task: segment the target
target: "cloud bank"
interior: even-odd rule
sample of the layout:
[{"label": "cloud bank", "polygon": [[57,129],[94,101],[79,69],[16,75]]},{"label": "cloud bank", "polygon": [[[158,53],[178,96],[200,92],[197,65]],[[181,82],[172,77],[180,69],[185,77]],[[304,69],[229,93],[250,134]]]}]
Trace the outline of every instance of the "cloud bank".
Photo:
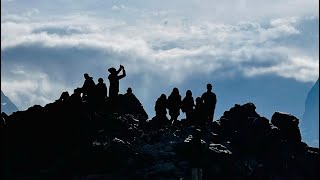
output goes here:
[{"label": "cloud bank", "polygon": [[[269,75],[293,79],[300,82],[313,82],[319,77],[319,55],[317,51],[319,37],[318,32],[318,18],[304,8],[294,13],[294,7],[301,5],[302,1],[292,1],[290,5],[283,10],[282,14],[277,9],[275,18],[268,13],[264,18],[246,18],[256,13],[258,17],[262,15],[252,7],[260,7],[242,0],[239,6],[230,6],[230,2],[223,3],[216,6],[218,13],[222,7],[239,8],[236,12],[243,12],[241,18],[246,20],[234,22],[216,15],[219,20],[202,19],[209,11],[206,6],[210,2],[204,1],[200,4],[192,1],[196,9],[195,13],[199,18],[185,18],[188,7],[181,13],[178,9],[160,10],[170,5],[167,1],[155,10],[149,8],[158,4],[154,2],[143,5],[138,4],[108,4],[109,13],[102,16],[98,8],[96,12],[87,11],[78,13],[69,12],[62,15],[47,16],[42,13],[42,9],[30,9],[24,13],[16,14],[3,13],[1,17],[1,81],[2,89],[17,105],[20,109],[24,109],[34,104],[44,104],[57,99],[62,91],[67,90],[71,93],[74,88],[82,85],[83,80],[82,76],[86,71],[96,79],[102,77],[106,80],[108,67],[113,66],[117,67],[121,64],[125,65],[128,73],[128,78],[122,82],[122,93],[128,85],[133,87],[137,94],[145,101],[149,99],[154,102],[158,90],[166,86],[172,86],[187,83],[190,78],[205,76],[215,78],[226,79],[241,76],[248,78]],[[312,6],[314,1],[304,2],[306,7],[318,8]],[[235,16],[234,12],[230,12],[230,16]],[[78,9],[83,10],[82,6],[78,5]]]}]

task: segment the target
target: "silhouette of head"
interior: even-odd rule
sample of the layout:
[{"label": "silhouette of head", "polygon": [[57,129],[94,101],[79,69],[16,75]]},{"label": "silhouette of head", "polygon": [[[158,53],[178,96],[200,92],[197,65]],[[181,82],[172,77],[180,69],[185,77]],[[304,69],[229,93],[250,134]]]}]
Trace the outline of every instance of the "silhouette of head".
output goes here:
[{"label": "silhouette of head", "polygon": [[98,81],[99,83],[103,83],[104,82],[103,78],[99,78]]},{"label": "silhouette of head", "polygon": [[86,72],[84,75],[85,80],[86,79],[90,77],[89,76]]},{"label": "silhouette of head", "polygon": [[79,88],[74,89],[74,94],[81,94],[82,88],[81,88],[77,87]]},{"label": "silhouette of head", "polygon": [[163,99],[167,99],[167,98],[165,94],[161,94],[160,98]]},{"label": "silhouette of head", "polygon": [[70,97],[68,92],[66,91],[62,93],[60,99],[64,100]]},{"label": "silhouette of head", "polygon": [[207,84],[207,90],[210,91],[212,90],[212,86],[209,82],[209,84]]},{"label": "silhouette of head", "polygon": [[193,96],[192,95],[192,94],[191,90],[187,90],[186,92],[186,96],[189,97]]},{"label": "silhouette of head", "polygon": [[203,101],[202,100],[200,97],[197,97],[196,100],[196,104],[198,105],[202,104]]},{"label": "silhouette of head", "polygon": [[178,88],[174,87],[176,88],[173,88],[172,94],[177,95],[179,95],[179,91]]},{"label": "silhouette of head", "polygon": [[132,93],[132,90],[130,86],[127,90],[127,94],[128,92],[129,94]]},{"label": "silhouette of head", "polygon": [[109,68],[108,71],[112,74],[116,73],[116,69],[113,67],[111,68]]}]

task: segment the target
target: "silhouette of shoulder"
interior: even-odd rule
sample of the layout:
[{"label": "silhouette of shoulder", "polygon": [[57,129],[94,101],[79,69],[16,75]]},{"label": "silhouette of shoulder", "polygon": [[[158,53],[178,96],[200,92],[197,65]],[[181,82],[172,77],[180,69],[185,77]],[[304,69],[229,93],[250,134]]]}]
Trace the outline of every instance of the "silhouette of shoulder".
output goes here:
[{"label": "silhouette of shoulder", "polygon": [[217,99],[216,101],[216,94],[212,92],[206,92],[202,94],[201,98],[204,102],[205,104],[210,103],[208,104],[215,103],[216,103]]}]

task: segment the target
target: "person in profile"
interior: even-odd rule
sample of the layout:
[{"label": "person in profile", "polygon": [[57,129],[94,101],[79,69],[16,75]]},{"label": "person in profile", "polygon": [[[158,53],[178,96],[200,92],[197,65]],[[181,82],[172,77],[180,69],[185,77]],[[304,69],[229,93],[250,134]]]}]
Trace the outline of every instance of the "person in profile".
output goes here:
[{"label": "person in profile", "polygon": [[94,95],[95,82],[94,82],[92,77],[90,77],[86,72],[84,75],[85,80],[82,88],[83,97],[82,95],[83,100],[89,100],[89,101],[91,100],[93,95]]},{"label": "person in profile", "polygon": [[155,108],[156,116],[157,117],[160,119],[166,118],[167,110],[167,98],[165,94],[161,94],[161,95],[157,100],[155,104]]},{"label": "person in profile", "polygon": [[212,122],[214,117],[214,113],[217,101],[216,94],[212,92],[212,86],[209,82],[209,84],[207,84],[207,92],[203,93],[203,95],[201,97],[202,101],[203,100],[205,108],[206,108],[206,114],[207,122]]},{"label": "person in profile", "polygon": [[191,120],[191,116],[193,112],[195,104],[194,106],[194,99],[193,99],[191,90],[187,90],[186,95],[186,96],[182,101],[181,107],[182,113],[183,111],[186,115],[186,119],[188,120]]},{"label": "person in profile", "polygon": [[173,90],[171,94],[169,95],[168,100],[168,106],[169,114],[171,117],[170,122],[171,120],[172,124],[176,122],[180,114],[181,100],[181,96],[180,96],[178,88],[173,88]]},{"label": "person in profile", "polygon": [[[125,77],[126,76],[126,72],[125,71],[124,66],[120,65],[120,67],[117,71],[114,67],[108,69],[108,70],[110,73],[110,75],[108,77],[110,85],[109,86],[109,95],[110,99],[113,99],[117,97],[119,92],[119,80]],[[118,75],[121,71],[122,69],[122,75]]]}]

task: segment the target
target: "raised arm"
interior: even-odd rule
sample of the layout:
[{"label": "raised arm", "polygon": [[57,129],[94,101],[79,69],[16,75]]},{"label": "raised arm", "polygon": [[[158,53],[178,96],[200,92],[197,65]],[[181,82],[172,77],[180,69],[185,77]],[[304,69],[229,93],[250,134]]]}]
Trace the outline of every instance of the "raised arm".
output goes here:
[{"label": "raised arm", "polygon": [[120,65],[119,69],[116,71],[117,76],[118,75],[123,67],[123,66]]},{"label": "raised arm", "polygon": [[121,79],[125,77],[126,76],[126,72],[123,66],[122,69],[123,71],[122,72],[123,74],[119,76],[118,75],[118,79]]}]

